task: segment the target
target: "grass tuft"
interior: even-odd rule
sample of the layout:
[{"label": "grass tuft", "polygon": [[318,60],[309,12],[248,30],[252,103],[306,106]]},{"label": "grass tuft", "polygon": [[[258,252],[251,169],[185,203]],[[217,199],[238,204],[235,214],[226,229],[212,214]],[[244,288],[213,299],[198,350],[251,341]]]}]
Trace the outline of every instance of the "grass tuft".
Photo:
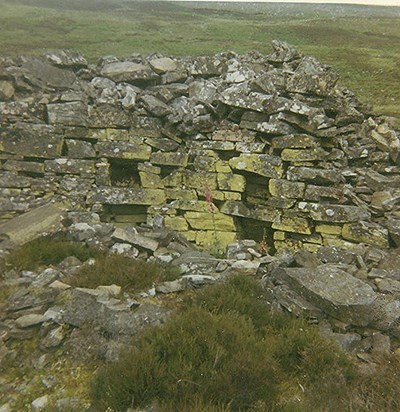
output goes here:
[{"label": "grass tuft", "polygon": [[102,253],[81,243],[64,240],[56,239],[49,237],[42,237],[27,243],[11,252],[4,260],[3,268],[13,268],[19,270],[29,270],[33,271],[42,266],[57,265],[63,261],[66,257],[74,256],[83,262],[90,258],[101,255]]},{"label": "grass tuft", "polygon": [[97,257],[94,264],[82,266],[77,274],[67,279],[67,282],[73,286],[79,287],[94,288],[101,285],[107,285],[116,284],[127,290],[141,291],[150,288],[153,284],[176,279],[180,274],[179,268],[168,266],[155,262],[148,262],[140,260],[134,260],[124,256],[118,255],[104,256]]}]

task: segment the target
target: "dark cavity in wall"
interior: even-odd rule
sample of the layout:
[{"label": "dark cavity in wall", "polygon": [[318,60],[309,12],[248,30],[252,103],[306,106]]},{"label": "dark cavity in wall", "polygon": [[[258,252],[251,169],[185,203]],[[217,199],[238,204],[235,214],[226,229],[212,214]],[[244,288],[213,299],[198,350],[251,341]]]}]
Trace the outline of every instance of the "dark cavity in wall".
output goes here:
[{"label": "dark cavity in wall", "polygon": [[105,222],[110,222],[114,223],[118,226],[119,223],[122,226],[126,224],[137,224],[146,223],[147,217],[147,206],[127,205],[108,205],[104,207],[104,211],[100,219]]},{"label": "dark cavity in wall", "polygon": [[120,187],[139,188],[140,186],[140,178],[139,176],[137,162],[130,160],[124,160],[118,159],[116,160],[110,160],[110,174],[111,182],[112,186]]},{"label": "dark cavity in wall", "polygon": [[274,243],[273,236],[274,231],[272,228],[270,223],[260,221],[253,219],[241,217],[236,217],[235,220],[236,228],[237,226],[238,239],[253,239],[258,243],[261,248],[265,248],[264,252],[275,253]]}]

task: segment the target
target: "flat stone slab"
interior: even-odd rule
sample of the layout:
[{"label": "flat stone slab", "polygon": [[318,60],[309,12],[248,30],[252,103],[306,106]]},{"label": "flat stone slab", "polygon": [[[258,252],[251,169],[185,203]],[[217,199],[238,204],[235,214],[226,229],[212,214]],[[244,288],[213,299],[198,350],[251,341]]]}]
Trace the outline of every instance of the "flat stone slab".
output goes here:
[{"label": "flat stone slab", "polygon": [[125,188],[101,186],[91,191],[88,195],[87,204],[99,203],[113,205],[160,205],[165,202],[166,198],[163,190],[153,189],[131,188]]},{"label": "flat stone slab", "polygon": [[287,284],[295,292],[312,304],[327,313],[333,317],[345,322],[360,326],[366,326],[372,321],[374,316],[373,305],[377,297],[371,286],[333,265],[322,265],[315,268],[280,268],[276,271],[276,275]]},{"label": "flat stone slab", "polygon": [[13,244],[18,245],[24,244],[39,237],[44,233],[53,233],[61,228],[61,220],[63,211],[61,207],[55,204],[47,204],[17,217],[1,225],[0,226],[0,235],[6,235]]},{"label": "flat stone slab", "polygon": [[21,328],[25,328],[36,325],[40,324],[46,321],[47,319],[48,318],[43,315],[37,314],[29,314],[20,317],[16,319],[16,325]]},{"label": "flat stone slab", "polygon": [[135,245],[148,250],[154,251],[158,249],[159,243],[155,240],[147,237],[140,234],[127,231],[121,228],[117,228],[112,235],[113,238]]}]

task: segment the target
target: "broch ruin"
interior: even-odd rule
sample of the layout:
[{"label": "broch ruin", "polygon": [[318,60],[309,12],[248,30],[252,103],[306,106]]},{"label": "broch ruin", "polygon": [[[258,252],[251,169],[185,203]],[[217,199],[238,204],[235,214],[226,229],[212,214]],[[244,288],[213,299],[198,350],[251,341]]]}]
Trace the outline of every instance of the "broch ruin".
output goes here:
[{"label": "broch ruin", "polygon": [[[153,223],[184,233],[187,239],[201,245],[217,241],[224,246],[238,238],[252,237],[259,241],[265,236],[271,249],[300,248],[315,251],[322,245],[348,247],[361,242],[381,247],[389,247],[389,232],[396,237],[396,189],[399,185],[397,159],[400,145],[397,133],[385,121],[373,117],[348,89],[337,85],[337,76],[332,69],[280,42],[275,42],[272,55],[223,53],[215,56],[173,59],[156,55],[144,58],[136,54],[124,62],[109,56],[100,60],[96,66],[88,65],[83,56],[67,52],[46,54],[44,58],[2,59],[0,71],[1,124],[0,147],[2,161],[0,179],[2,195],[0,217],[4,220],[51,201],[65,202],[70,209],[95,211],[105,221],[120,223]],[[213,209],[210,213],[206,193],[212,196]]]},{"label": "broch ruin", "polygon": [[[98,245],[136,258],[157,259],[182,267],[182,278],[156,286],[149,294],[169,293],[210,283],[236,272],[260,274],[273,304],[318,321],[347,351],[358,351],[361,347],[385,351],[390,350],[390,338],[400,338],[400,244],[400,135],[387,118],[377,116],[340,83],[334,70],[281,41],[274,41],[270,56],[256,52],[240,55],[230,52],[207,57],[170,58],[157,54],[145,57],[135,54],[123,61],[109,55],[91,66],[81,54],[68,51],[46,53],[43,57],[1,58],[0,65],[0,230],[2,253],[47,231],[62,230],[72,239]],[[157,322],[169,314],[158,305],[117,298],[115,290],[81,290],[59,286],[65,272],[72,270],[70,265],[36,273],[8,275],[3,282],[27,287],[28,292],[9,298],[6,316],[1,319],[4,341],[32,332],[30,328],[53,321],[55,331],[63,321],[76,327],[94,319],[112,334],[133,335],[145,324]],[[57,293],[69,293],[71,298],[64,308],[51,307]],[[45,297],[28,293],[35,285],[49,288]],[[209,250],[228,253],[221,259],[196,249]]]}]

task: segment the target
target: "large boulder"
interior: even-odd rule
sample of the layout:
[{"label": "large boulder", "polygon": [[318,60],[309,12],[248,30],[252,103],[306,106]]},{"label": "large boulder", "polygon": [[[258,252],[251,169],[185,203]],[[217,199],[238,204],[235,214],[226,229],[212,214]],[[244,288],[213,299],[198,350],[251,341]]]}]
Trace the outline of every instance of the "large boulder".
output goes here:
[{"label": "large boulder", "polygon": [[367,326],[373,321],[374,317],[373,307],[377,297],[377,295],[371,286],[341,269],[337,265],[321,265],[315,268],[281,268],[277,269],[275,276],[287,284],[291,289],[313,305],[334,318],[353,325],[360,326]]}]

